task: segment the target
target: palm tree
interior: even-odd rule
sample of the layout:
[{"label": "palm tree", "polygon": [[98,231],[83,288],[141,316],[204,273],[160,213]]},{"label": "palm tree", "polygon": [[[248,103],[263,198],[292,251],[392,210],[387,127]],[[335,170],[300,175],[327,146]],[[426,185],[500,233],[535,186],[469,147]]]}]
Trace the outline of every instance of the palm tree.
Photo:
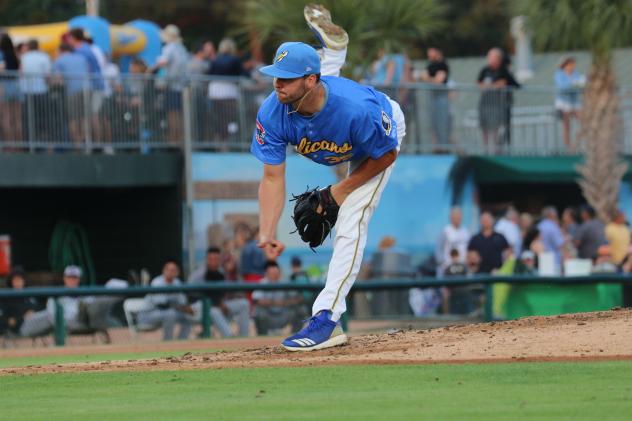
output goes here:
[{"label": "palm tree", "polygon": [[577,169],[581,177],[579,184],[585,198],[596,210],[599,217],[608,222],[617,206],[620,183],[628,167],[620,158],[622,142],[622,127],[616,78],[612,63],[612,52],[615,47],[629,44],[632,39],[632,2],[627,0],[523,0],[519,3],[518,9],[527,16],[534,35],[534,42],[537,47],[550,50],[558,49],[563,50],[582,48],[588,48],[592,56],[592,60],[584,93],[583,107],[580,116],[581,129],[580,134],[586,143],[584,161]]},{"label": "palm tree", "polygon": [[[390,2],[382,0],[322,0],[321,3],[330,10],[335,22],[345,28],[349,35],[352,44],[347,56],[348,69],[353,69],[357,66],[367,67],[379,49],[384,49],[388,52],[401,52],[445,28],[445,9],[440,0],[399,0]],[[237,26],[237,32],[243,35],[256,33],[260,41],[272,52],[283,41],[301,41],[313,44],[315,39],[307,28],[303,15],[303,8],[306,2],[291,0],[242,0],[235,9],[233,19]]]}]

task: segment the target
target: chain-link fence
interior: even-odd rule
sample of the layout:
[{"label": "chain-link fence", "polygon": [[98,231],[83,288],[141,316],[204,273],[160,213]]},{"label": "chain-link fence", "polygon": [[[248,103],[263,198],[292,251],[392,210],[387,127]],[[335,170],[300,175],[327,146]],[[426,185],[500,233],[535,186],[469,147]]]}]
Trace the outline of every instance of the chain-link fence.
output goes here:
[{"label": "chain-link fence", "polygon": [[[181,148],[186,136],[191,140],[194,150],[221,151],[249,151],[257,110],[272,89],[271,81],[240,78],[199,76],[176,81],[145,74],[125,74],[114,78],[49,75],[23,75],[5,72],[0,80],[0,151],[56,151],[75,150],[87,152],[148,151]],[[456,84],[438,87],[426,84],[408,84],[399,88],[378,87],[401,104],[407,120],[407,134],[402,147],[402,153],[449,153],[495,155],[557,155],[574,154],[583,147],[577,135],[579,123],[572,118],[565,134],[560,113],[555,107],[555,90],[551,87],[527,86],[517,90],[501,89],[482,89],[475,85]],[[624,151],[632,154],[632,131],[627,118],[632,109],[630,89],[624,87],[620,91],[622,117],[624,122]],[[95,88],[103,80],[104,89]]]}]

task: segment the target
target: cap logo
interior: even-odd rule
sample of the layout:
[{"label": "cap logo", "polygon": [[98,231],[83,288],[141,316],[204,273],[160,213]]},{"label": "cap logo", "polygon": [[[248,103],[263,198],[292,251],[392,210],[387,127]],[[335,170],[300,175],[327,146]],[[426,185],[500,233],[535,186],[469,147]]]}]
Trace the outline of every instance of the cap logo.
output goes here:
[{"label": "cap logo", "polygon": [[280,54],[276,57],[275,62],[277,62],[277,63],[284,59],[288,54],[288,52],[286,51],[282,51],[284,52],[278,53]]}]

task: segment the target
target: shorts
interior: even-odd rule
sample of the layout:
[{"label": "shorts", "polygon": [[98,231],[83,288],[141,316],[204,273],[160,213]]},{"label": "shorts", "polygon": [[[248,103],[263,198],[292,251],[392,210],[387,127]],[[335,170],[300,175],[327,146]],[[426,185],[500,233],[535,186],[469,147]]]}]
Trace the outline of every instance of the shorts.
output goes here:
[{"label": "shorts", "polygon": [[91,91],[90,100],[90,110],[92,115],[97,115],[99,114],[102,107],[104,98],[104,94],[103,91]]},{"label": "shorts", "polygon": [[83,117],[84,107],[84,97],[83,92],[76,92],[78,93],[69,94],[67,97],[67,107],[68,115],[71,120],[79,119]]},{"label": "shorts", "polygon": [[165,96],[165,110],[169,112],[170,111],[180,111],[182,108],[182,93],[183,92],[171,89],[167,89]]},{"label": "shorts", "polygon": [[558,99],[555,100],[555,109],[558,111],[565,113],[571,112],[578,111],[581,109],[581,103],[572,101],[568,101],[564,100],[558,98]]},{"label": "shorts", "polygon": [[479,108],[479,124],[482,129],[487,130],[494,130],[499,128],[503,124],[505,111],[503,107],[495,105],[481,105]]},{"label": "shorts", "polygon": [[0,80],[0,98],[2,102],[16,102],[21,100],[21,94],[17,80]]}]

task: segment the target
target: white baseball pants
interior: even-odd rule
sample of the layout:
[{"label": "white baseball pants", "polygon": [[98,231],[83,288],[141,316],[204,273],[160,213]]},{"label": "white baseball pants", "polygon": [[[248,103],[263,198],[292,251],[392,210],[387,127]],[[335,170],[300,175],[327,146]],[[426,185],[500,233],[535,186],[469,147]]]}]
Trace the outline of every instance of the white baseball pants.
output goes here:
[{"label": "white baseball pants", "polygon": [[[324,288],[315,300],[312,310],[313,315],[322,310],[332,310],[332,320],[337,321],[346,310],[346,297],[356,279],[360,269],[368,232],[368,225],[372,215],[378,204],[382,193],[393,169],[393,164],[350,194],[340,208],[338,218],[336,223],[332,258],[329,265],[326,283]],[[338,76],[346,56],[346,50],[338,51],[324,48],[321,58],[321,74],[328,76]],[[393,118],[397,126],[398,151],[405,133],[405,120],[399,104],[392,100]],[[349,171],[351,172],[360,165],[363,161],[355,161],[350,163]]]}]

